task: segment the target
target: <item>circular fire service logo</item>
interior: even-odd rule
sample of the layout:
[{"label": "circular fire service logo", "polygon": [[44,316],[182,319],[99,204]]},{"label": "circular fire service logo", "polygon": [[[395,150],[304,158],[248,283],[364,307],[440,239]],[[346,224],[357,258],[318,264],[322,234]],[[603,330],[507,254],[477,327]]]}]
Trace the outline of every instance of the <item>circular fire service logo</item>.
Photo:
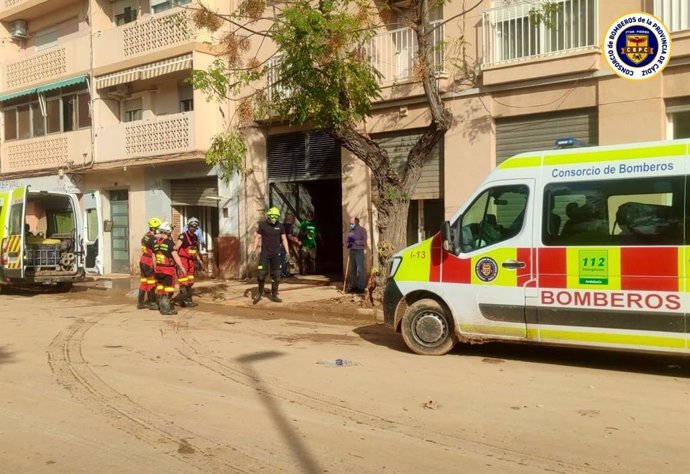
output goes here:
[{"label": "circular fire service logo", "polygon": [[475,272],[477,276],[480,280],[485,282],[489,282],[495,279],[497,275],[498,271],[498,267],[496,261],[489,257],[484,257],[477,261],[475,268]]},{"label": "circular fire service logo", "polygon": [[654,16],[644,13],[633,13],[617,19],[608,30],[605,37],[603,48],[607,61],[615,73],[624,78],[638,80],[650,78],[661,72],[666,66],[670,60],[671,46],[670,34],[664,24]]}]

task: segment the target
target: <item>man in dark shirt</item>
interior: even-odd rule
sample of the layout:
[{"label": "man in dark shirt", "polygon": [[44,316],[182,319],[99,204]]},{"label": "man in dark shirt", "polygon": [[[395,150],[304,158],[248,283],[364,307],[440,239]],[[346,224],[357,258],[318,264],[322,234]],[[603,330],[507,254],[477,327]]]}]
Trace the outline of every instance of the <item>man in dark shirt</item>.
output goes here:
[{"label": "man in dark shirt", "polygon": [[285,252],[289,252],[284,226],[277,222],[280,215],[279,210],[272,206],[266,213],[267,219],[258,223],[257,232],[255,236],[252,254],[256,254],[260,244],[261,252],[259,257],[258,270],[258,291],[253,300],[254,304],[258,303],[263,297],[265,279],[270,267],[272,277],[271,298],[272,302],[282,302],[278,295],[278,290],[281,274],[281,244]]}]

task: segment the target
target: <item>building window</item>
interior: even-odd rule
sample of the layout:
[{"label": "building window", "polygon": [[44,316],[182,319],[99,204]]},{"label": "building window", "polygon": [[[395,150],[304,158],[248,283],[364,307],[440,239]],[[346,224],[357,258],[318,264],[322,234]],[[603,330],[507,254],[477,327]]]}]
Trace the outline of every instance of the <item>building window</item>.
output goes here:
[{"label": "building window", "polygon": [[690,10],[687,6],[687,0],[654,0],[654,15],[661,19],[666,26],[672,31],[678,31],[690,29]]},{"label": "building window", "polygon": [[546,2],[510,2],[503,0],[495,8],[485,11],[483,15],[483,23],[486,34],[484,40],[485,57],[484,64],[488,64],[596,45],[597,41],[596,36],[596,2],[592,0],[552,0],[555,11],[548,13],[546,21],[535,21],[532,12]]},{"label": "building window", "polygon": [[5,131],[5,140],[24,139],[44,136],[48,134],[65,132],[91,126],[91,119],[89,111],[90,96],[88,92],[78,93],[53,93],[47,97],[40,95],[37,99],[23,103],[19,102],[5,107],[4,113]]},{"label": "building window", "polygon": [[36,33],[35,38],[36,50],[38,51],[50,48],[57,45],[58,41],[58,28],[50,28]]},{"label": "building window", "polygon": [[113,5],[113,9],[114,23],[118,26],[126,24],[135,21],[137,18],[137,8],[134,0],[119,0]]},{"label": "building window", "polygon": [[193,97],[193,87],[191,84],[184,82],[179,82],[178,85],[179,102],[180,106],[180,112],[189,112],[194,110]]},{"label": "building window", "polygon": [[153,13],[159,13],[163,11],[168,10],[174,7],[179,6],[185,5],[191,3],[191,0],[151,0],[151,8]]},{"label": "building window", "polygon": [[124,101],[124,107],[123,122],[131,122],[141,120],[143,117],[143,112],[142,97],[131,99]]},{"label": "building window", "polygon": [[684,112],[679,112],[672,115],[673,138],[675,139],[690,138],[690,111],[686,111]]}]

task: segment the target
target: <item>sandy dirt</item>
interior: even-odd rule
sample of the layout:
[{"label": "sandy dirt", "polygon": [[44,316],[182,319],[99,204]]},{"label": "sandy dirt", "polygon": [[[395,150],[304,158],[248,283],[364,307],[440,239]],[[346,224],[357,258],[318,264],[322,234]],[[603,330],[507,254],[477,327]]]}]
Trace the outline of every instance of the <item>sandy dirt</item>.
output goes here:
[{"label": "sandy dirt", "polygon": [[[400,336],[363,315],[343,309],[348,300],[306,304],[298,311],[284,312],[275,304],[256,309],[205,304],[172,317],[135,309],[132,301],[113,291],[75,291],[69,294],[0,294],[0,463],[2,472],[152,472],[302,472],[306,473],[545,472],[579,473],[596,472],[690,472],[690,358],[500,344],[461,347],[443,358],[420,357],[407,351]],[[334,367],[325,364],[339,358],[351,362],[350,366]]]}]

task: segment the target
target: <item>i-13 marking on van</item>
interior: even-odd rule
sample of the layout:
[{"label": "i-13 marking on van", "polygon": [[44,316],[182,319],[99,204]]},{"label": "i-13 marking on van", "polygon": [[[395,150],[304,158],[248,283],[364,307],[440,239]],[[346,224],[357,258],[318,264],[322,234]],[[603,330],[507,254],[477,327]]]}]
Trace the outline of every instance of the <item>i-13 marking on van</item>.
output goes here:
[{"label": "i-13 marking on van", "polygon": [[690,236],[690,189],[686,189],[689,140],[534,152],[510,158],[491,173],[450,221],[445,222],[438,234],[393,256],[384,295],[385,322],[401,333],[407,345],[416,353],[438,355],[449,352],[458,340],[477,342],[507,340],[638,350],[688,353],[690,346],[689,288],[690,254],[686,250]]}]

